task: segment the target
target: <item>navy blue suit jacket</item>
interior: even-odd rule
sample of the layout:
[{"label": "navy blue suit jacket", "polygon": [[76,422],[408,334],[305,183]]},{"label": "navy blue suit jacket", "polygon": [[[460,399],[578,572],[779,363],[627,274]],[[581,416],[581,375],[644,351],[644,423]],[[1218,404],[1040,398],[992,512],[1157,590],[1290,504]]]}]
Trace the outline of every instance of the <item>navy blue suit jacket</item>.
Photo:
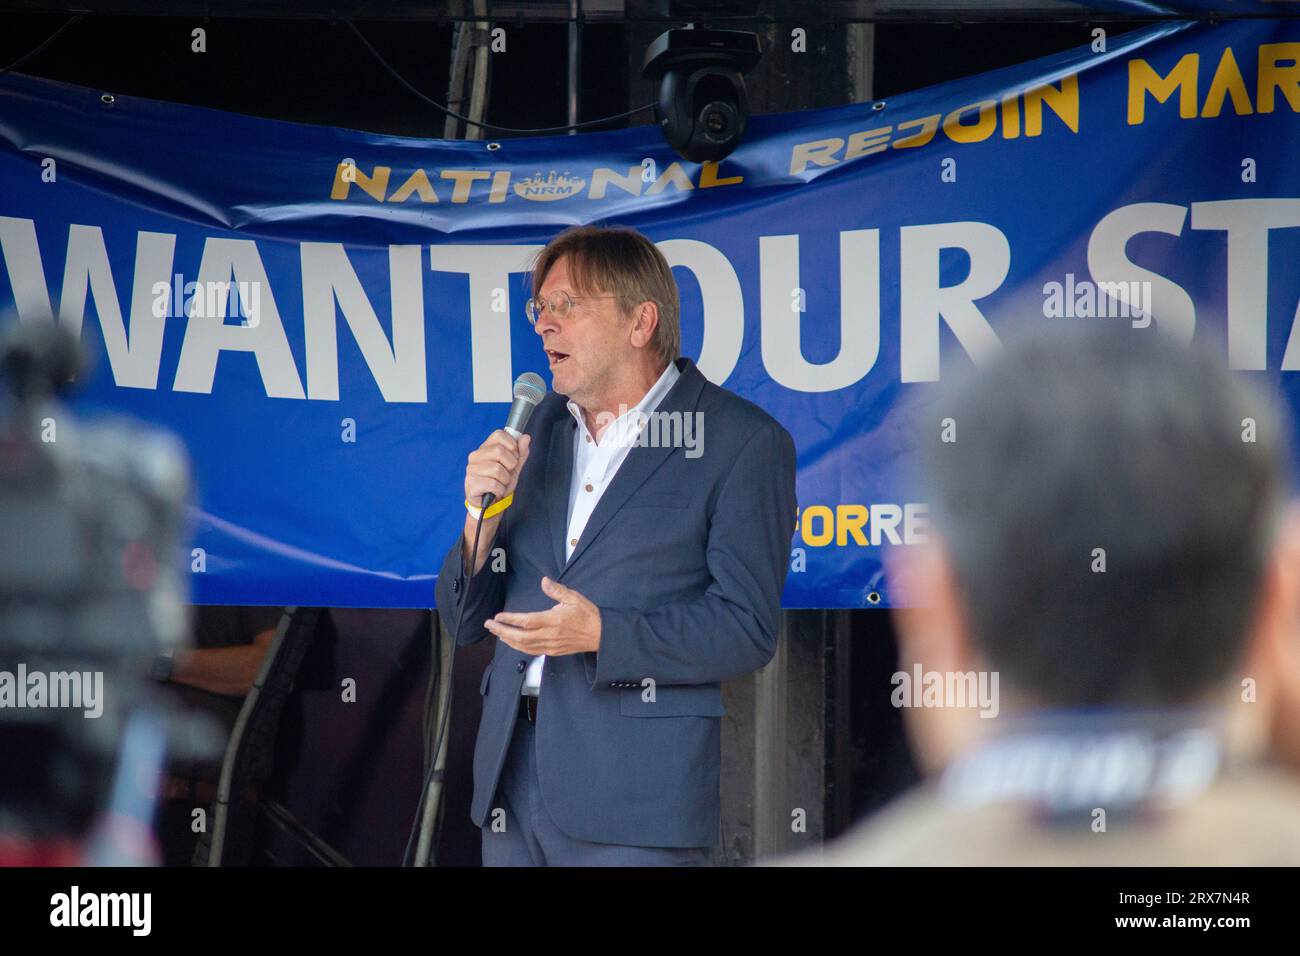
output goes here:
[{"label": "navy blue suit jacket", "polygon": [[[504,549],[505,570],[494,570],[492,558],[467,582],[459,537],[448,553],[437,578],[436,599],[443,626],[452,633],[463,602],[466,610],[458,644],[472,644],[490,635],[481,624],[499,611],[542,611],[555,605],[539,587],[543,574],[581,593],[601,609],[602,633],[599,652],[547,657],[538,704],[536,739],[539,785],[547,808],[559,827],[578,840],[644,846],[710,846],[717,842],[720,817],[720,726],[724,708],[719,683],[761,668],[773,658],[796,513],[794,444],[788,432],[761,408],[707,381],[689,358],[676,360],[681,374],[659,406],[658,413],[702,413],[702,455],[688,458],[687,449],[635,444],[601,497],[570,559],[564,557],[575,423],[561,395],[549,393],[529,421],[532,448],[491,547]],[[472,819],[480,827],[488,820],[518,713],[520,692],[530,657],[499,641],[481,682],[483,709],[475,747]]]}]

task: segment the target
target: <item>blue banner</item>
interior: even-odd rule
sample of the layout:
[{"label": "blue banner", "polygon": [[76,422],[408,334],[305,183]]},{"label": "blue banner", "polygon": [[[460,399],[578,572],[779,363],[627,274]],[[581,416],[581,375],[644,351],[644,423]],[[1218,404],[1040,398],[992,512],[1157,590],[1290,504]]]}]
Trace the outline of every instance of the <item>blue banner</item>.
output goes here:
[{"label": "blue banner", "polygon": [[197,486],[188,563],[197,603],[430,607],[436,568],[461,529],[465,456],[504,421],[512,380],[527,369],[550,375],[524,311],[527,259],[565,225],[596,221],[634,226],[660,245],[681,287],[683,347],[709,378],[760,404],[789,428],[799,450],[798,515],[785,607],[890,606],[881,550],[925,540],[928,510],[907,475],[908,441],[899,412],[910,392],[997,351],[999,329],[1016,322],[1154,322],[1177,336],[1210,339],[1232,369],[1264,377],[1296,407],[1300,301],[1300,23],[1256,19],[1219,25],[1170,23],[1109,39],[1057,56],[869,104],[751,118],[743,145],[718,165],[681,162],[653,128],[496,142],[420,140],[263,120],[12,75],[0,77],[0,313],[76,327],[96,364],[74,403],[78,410],[123,412],[173,429],[189,447]]}]

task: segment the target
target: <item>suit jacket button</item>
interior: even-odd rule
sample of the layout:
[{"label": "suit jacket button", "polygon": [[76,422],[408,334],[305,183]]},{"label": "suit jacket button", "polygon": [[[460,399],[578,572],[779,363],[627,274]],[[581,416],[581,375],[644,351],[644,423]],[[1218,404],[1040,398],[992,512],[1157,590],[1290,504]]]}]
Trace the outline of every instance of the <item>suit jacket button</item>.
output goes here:
[{"label": "suit jacket button", "polygon": [[451,590],[455,593],[459,593],[460,589],[460,583],[459,579],[453,579],[451,583]]},{"label": "suit jacket button", "polygon": [[522,661],[517,662],[517,672],[524,672],[527,665]]}]

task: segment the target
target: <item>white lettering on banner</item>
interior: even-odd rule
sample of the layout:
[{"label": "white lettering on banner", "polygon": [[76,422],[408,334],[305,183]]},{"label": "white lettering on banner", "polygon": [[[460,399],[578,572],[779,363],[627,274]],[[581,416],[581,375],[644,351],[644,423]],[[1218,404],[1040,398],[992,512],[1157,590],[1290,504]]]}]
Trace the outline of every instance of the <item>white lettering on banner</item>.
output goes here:
[{"label": "white lettering on banner", "polygon": [[[1249,199],[1226,201],[1192,203],[1192,229],[1223,231],[1227,233],[1228,354],[1230,367],[1235,369],[1266,370],[1268,265],[1268,234],[1272,229],[1300,227],[1300,199]],[[1300,369],[1300,343],[1297,336],[1297,325],[1300,321],[1300,306],[1298,302],[1281,365],[1282,372]]]},{"label": "white lettering on banner", "polygon": [[[511,333],[518,304],[501,311],[502,290],[509,299],[512,277],[525,272],[539,245],[435,245],[428,247],[430,269],[468,277],[469,309],[460,298],[439,304],[435,321],[453,333],[428,344],[420,246],[389,246],[390,336],[374,307],[383,296],[364,287],[341,243],[301,243],[305,390],[257,244],[252,240],[211,237],[204,242],[197,285],[207,289],[250,288],[265,305],[254,324],[226,324],[224,301],[171,322],[184,328],[173,391],[211,394],[222,351],[253,352],[267,397],[339,401],[337,326],[339,312],[386,402],[427,402],[427,345],[437,349],[440,362],[463,361],[459,317],[467,313],[473,402],[510,402],[513,379]],[[1144,282],[1151,291],[1146,310],[1162,328],[1185,340],[1195,332],[1196,307],[1187,291],[1169,278],[1133,264],[1126,251],[1130,239],[1147,231],[1180,238],[1190,212],[1190,229],[1226,233],[1227,357],[1231,369],[1266,369],[1269,232],[1300,226],[1300,199],[1248,199],[1191,203],[1190,207],[1159,203],[1128,204],[1103,216],[1088,238],[1087,259],[1092,281],[1122,290]],[[95,225],[70,224],[58,308],[53,307],[33,220],[0,216],[0,251],[20,321],[56,321],[80,335],[87,310],[93,303],[113,380],[119,387],[157,389],[167,318],[154,314],[152,289],[173,275],[176,235],[138,231],[130,298],[125,319],[103,230]],[[811,328],[834,328],[836,303],[809,293],[803,310],[791,306],[793,290],[824,285],[800,280],[799,235],[758,236],[759,333],[763,366],[774,381],[793,391],[814,393],[848,388],[877,369],[880,347],[881,233],[877,228],[839,232],[838,350],[830,362],[809,363],[801,347]],[[967,355],[978,365],[997,351],[1000,341],[979,302],[1000,291],[1010,271],[1011,247],[1007,235],[991,224],[971,221],[902,226],[898,231],[899,380],[904,383],[935,381],[940,378],[940,330],[945,324]],[[739,360],[745,332],[744,298],[738,272],[720,249],[699,240],[671,239],[657,244],[672,267],[687,270],[696,281],[702,302],[703,337],[698,367],[712,381],[725,383]],[[943,286],[939,259],[945,249],[962,249],[970,259],[970,273],[959,284]],[[1300,370],[1300,307],[1293,316],[1280,370]]]},{"label": "white lettering on banner", "polygon": [[[101,228],[75,224],[70,226],[57,322],[80,336],[88,291],[100,320],[101,332],[116,384],[122,387],[156,389],[166,319],[153,315],[151,290],[156,281],[165,283],[171,274],[175,235],[141,231],[137,236],[135,271],[130,308],[130,334],[128,338]],[[18,315],[25,321],[41,320],[55,313],[48,291],[33,220],[0,217],[0,251],[5,261]]]},{"label": "white lettering on banner", "polygon": [[173,389],[178,392],[211,393],[218,359],[222,350],[253,352],[268,397],[305,399],[301,381],[286,336],[268,277],[255,242],[242,239],[209,238],[205,242],[197,279],[201,288],[212,288],[215,283],[227,284],[233,275],[237,282],[248,282],[258,286],[263,304],[257,325],[233,325],[225,323],[226,303],[223,293],[216,314],[197,310],[188,318]]},{"label": "white lettering on banner", "polygon": [[896,503],[878,502],[869,504],[860,503],[814,504],[796,510],[795,534],[809,547],[818,547],[856,545],[862,547],[880,547],[885,540],[892,545],[926,543],[929,539],[929,505],[922,502]]},{"label": "white lettering on banner", "polygon": [[[901,231],[900,342],[901,381],[906,382],[938,381],[940,376],[940,319],[945,321],[976,364],[990,359],[1000,346],[997,336],[975,302],[997,290],[1010,270],[1010,248],[1006,236],[993,226],[978,221],[905,227]],[[969,254],[971,266],[966,280],[954,286],[940,285],[940,254],[944,248],[962,248]]]},{"label": "white lettering on banner", "polygon": [[339,400],[336,317],[335,300],[387,402],[426,402],[425,336],[420,246],[389,246],[392,341],[391,349],[378,317],[341,243],[302,242],[301,253],[308,396],[313,399]]},{"label": "white lettering on banner", "polygon": [[739,359],[743,342],[744,322],[743,296],[738,276],[730,262],[720,250],[702,241],[686,239],[675,239],[656,243],[671,267],[684,267],[690,271],[698,284],[702,300],[702,314],[706,317],[701,352],[696,365],[704,376],[715,383],[724,382],[730,375]]},{"label": "white lettering on banner", "polygon": [[1160,203],[1139,203],[1119,208],[1102,218],[1092,232],[1087,249],[1088,268],[1096,282],[1115,282],[1126,289],[1129,283],[1147,283],[1151,291],[1145,309],[1162,331],[1170,333],[1184,343],[1191,342],[1195,329],[1195,307],[1190,297],[1183,288],[1165,277],[1136,265],[1127,256],[1127,246],[1130,239],[1143,232],[1154,232],[1177,237],[1181,234],[1187,211],[1185,207]]},{"label": "white lettering on banner", "polygon": [[763,362],[768,372],[777,383],[796,391],[821,392],[843,389],[862,379],[873,368],[879,353],[880,323],[879,293],[880,249],[879,229],[840,232],[839,352],[832,361],[821,364],[808,363],[802,352],[802,328],[805,312],[790,308],[791,289],[800,288],[799,237],[795,235],[760,237],[761,333]]},{"label": "white lettering on banner", "polygon": [[[510,289],[510,273],[525,272],[530,257],[544,247],[533,245],[436,245],[430,247],[432,271],[463,273],[469,275],[471,372],[474,402],[511,402],[513,398],[513,381],[510,314],[492,310],[493,289]],[[439,317],[454,325],[464,313],[460,303],[449,303],[448,316]]]}]

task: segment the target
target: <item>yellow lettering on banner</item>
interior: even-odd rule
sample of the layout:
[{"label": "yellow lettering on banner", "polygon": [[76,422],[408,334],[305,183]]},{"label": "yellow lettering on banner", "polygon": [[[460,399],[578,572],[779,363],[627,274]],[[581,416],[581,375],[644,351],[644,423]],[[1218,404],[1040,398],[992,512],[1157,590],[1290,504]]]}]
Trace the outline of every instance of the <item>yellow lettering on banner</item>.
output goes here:
[{"label": "yellow lettering on banner", "polygon": [[1020,134],[1020,123],[1019,102],[1017,94],[1012,94],[1004,97],[1001,101],[1001,117],[1004,139],[1011,139],[1018,138]]},{"label": "yellow lettering on banner", "polygon": [[[383,202],[391,172],[391,167],[378,166],[374,168],[372,176],[367,176],[357,167],[354,172],[355,184],[377,201]],[[331,199],[342,200],[348,197],[352,183],[344,179],[344,170],[349,168],[349,164],[341,163],[336,168],[336,174],[330,196]]]},{"label": "yellow lettering on banner", "polygon": [[626,177],[609,168],[598,168],[593,170],[589,198],[594,199],[600,199],[605,198],[608,185],[612,184],[634,196],[639,196],[643,182],[641,165],[630,166]]},{"label": "yellow lettering on banner", "polygon": [[1201,113],[1202,117],[1216,117],[1220,115],[1226,96],[1231,95],[1235,114],[1245,115],[1253,113],[1251,102],[1241,73],[1231,48],[1226,48],[1214,75]]},{"label": "yellow lettering on banner", "polygon": [[[801,522],[804,540],[813,546],[824,546],[829,545],[834,535],[833,523],[834,519],[830,508],[824,505],[813,505],[803,509]],[[821,530],[814,530],[815,521],[819,526]]]},{"label": "yellow lettering on banner", "polygon": [[696,188],[678,162],[673,162],[650,187],[646,192],[647,195],[654,195],[664,191],[669,182],[675,183],[679,192]]},{"label": "yellow lettering on banner", "polygon": [[[971,143],[980,142],[992,136],[997,124],[996,111],[996,102],[992,100],[985,100],[953,110],[945,118],[943,124],[944,131],[951,140],[958,143]],[[962,114],[971,110],[979,110],[975,125],[965,125],[960,122]]]},{"label": "yellow lettering on banner", "polygon": [[511,174],[509,170],[500,170],[493,174],[492,183],[489,194],[489,203],[501,203],[505,201],[508,195],[508,186]]},{"label": "yellow lettering on banner", "polygon": [[1179,114],[1182,119],[1196,118],[1198,54],[1190,53],[1183,56],[1167,77],[1161,77],[1143,58],[1129,61],[1128,125],[1139,125],[1145,120],[1145,100],[1148,93],[1159,103],[1165,103],[1177,88],[1179,92]]},{"label": "yellow lettering on banner", "polygon": [[444,170],[441,174],[441,178],[453,180],[455,184],[451,199],[452,203],[468,203],[472,183],[477,180],[488,179],[491,175],[486,171],[464,170]]},{"label": "yellow lettering on banner", "polygon": [[1079,130],[1079,87],[1077,74],[1071,74],[1061,78],[1059,90],[1048,83],[1025,91],[1025,136],[1039,136],[1042,132],[1043,105],[1047,105],[1058,118],[1062,120],[1071,131],[1077,134]]},{"label": "yellow lettering on banner", "polygon": [[795,533],[809,547],[845,546],[878,547],[885,543],[892,545],[907,545],[923,543],[927,540],[928,506],[924,503],[907,503],[879,502],[868,505],[856,503],[819,504],[796,510]]},{"label": "yellow lettering on banner", "polygon": [[702,165],[700,184],[700,188],[738,184],[743,182],[743,176],[735,176],[721,179],[717,177],[719,163],[715,161],[705,161]]},{"label": "yellow lettering on banner", "polygon": [[1257,104],[1259,113],[1271,113],[1274,109],[1274,90],[1280,90],[1293,112],[1300,112],[1300,43],[1260,44],[1258,54]]},{"label": "yellow lettering on banner", "polygon": [[883,151],[887,149],[889,135],[892,130],[892,125],[879,128],[862,131],[853,134],[849,137],[847,146],[843,159],[848,160]]},{"label": "yellow lettering on banner", "polygon": [[869,512],[866,506],[858,504],[842,505],[836,507],[837,516],[836,523],[836,543],[840,546],[847,545],[850,533],[858,545],[867,546],[868,542],[863,530],[869,518]]},{"label": "yellow lettering on banner", "polygon": [[921,119],[904,122],[898,125],[898,130],[917,126],[921,127],[920,131],[913,136],[896,141],[893,145],[895,149],[918,147],[924,146],[932,140],[939,126],[940,114],[935,114]]},{"label": "yellow lettering on banner", "polygon": [[802,173],[806,170],[809,163],[824,167],[835,165],[839,160],[835,158],[834,154],[844,147],[844,140],[837,138],[828,139],[795,145],[792,150],[790,169],[790,175],[796,175]]},{"label": "yellow lettering on banner", "polygon": [[417,169],[386,201],[391,203],[404,201],[413,194],[418,194],[423,203],[437,203],[439,200],[433,187],[423,169]]}]

